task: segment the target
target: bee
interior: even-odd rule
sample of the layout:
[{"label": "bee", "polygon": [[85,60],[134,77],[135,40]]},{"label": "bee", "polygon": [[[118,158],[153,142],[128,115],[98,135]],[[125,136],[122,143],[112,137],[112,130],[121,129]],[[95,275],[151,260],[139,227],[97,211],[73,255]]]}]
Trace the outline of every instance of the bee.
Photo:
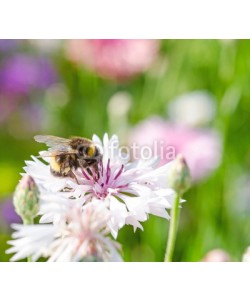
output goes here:
[{"label": "bee", "polygon": [[40,143],[45,143],[49,147],[50,147],[43,157],[47,156],[51,157],[50,162],[50,171],[54,176],[63,177],[69,176],[77,180],[73,170],[80,167],[87,170],[90,175],[92,175],[91,167],[96,171],[97,171],[98,164],[102,157],[100,150],[92,141],[86,138],[80,137],[73,137],[68,139],[54,136],[50,135],[37,135],[33,138]]}]

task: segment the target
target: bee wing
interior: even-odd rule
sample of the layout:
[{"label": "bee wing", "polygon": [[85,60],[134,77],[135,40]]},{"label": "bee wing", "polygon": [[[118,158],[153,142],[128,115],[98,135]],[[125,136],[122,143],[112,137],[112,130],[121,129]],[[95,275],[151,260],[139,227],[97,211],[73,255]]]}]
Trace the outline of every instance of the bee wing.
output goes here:
[{"label": "bee wing", "polygon": [[34,137],[35,141],[36,141],[40,143],[44,143],[48,146],[50,151],[57,150],[63,152],[67,152],[72,150],[70,144],[70,139],[63,138],[50,135],[37,135]]},{"label": "bee wing", "polygon": [[48,150],[50,151],[42,151],[39,156],[35,156],[38,158],[45,158],[49,157],[62,156],[68,155],[75,154],[74,152],[70,152],[66,151],[68,152],[60,151],[54,151],[50,149]]}]

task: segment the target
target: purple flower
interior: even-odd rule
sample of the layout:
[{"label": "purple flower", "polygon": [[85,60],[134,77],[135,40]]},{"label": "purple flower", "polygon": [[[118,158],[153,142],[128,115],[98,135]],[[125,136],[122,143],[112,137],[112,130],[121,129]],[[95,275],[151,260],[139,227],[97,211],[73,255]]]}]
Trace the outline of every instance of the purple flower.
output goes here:
[{"label": "purple flower", "polygon": [[16,48],[20,41],[21,40],[7,39],[0,39],[0,52],[4,52],[4,53]]},{"label": "purple flower", "polygon": [[2,220],[3,220],[5,224],[10,225],[13,223],[20,223],[22,222],[20,217],[19,217],[15,211],[15,209],[11,199],[8,199],[6,200],[0,204],[0,216]]},{"label": "purple flower", "polygon": [[54,68],[49,60],[43,57],[35,57],[22,54],[18,54],[14,56],[7,59],[3,65],[2,69],[0,72],[0,93],[9,94],[26,94],[32,90],[37,90],[44,89],[55,83],[56,79],[56,73]]}]

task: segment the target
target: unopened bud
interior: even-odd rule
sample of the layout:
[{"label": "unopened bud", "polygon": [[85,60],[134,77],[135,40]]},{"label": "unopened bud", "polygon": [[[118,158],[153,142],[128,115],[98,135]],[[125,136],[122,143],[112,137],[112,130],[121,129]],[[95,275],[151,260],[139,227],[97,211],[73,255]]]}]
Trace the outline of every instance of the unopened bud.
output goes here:
[{"label": "unopened bud", "polygon": [[250,247],[248,247],[245,252],[242,258],[242,261],[245,262],[250,262]]},{"label": "unopened bud", "polygon": [[189,169],[185,159],[184,159],[183,155],[179,154],[178,154],[176,158],[172,164],[169,171],[169,178],[168,176],[170,188],[171,187],[172,188],[178,193],[182,195],[186,190],[188,190],[191,185],[191,177]]},{"label": "unopened bud", "polygon": [[33,178],[28,175],[24,175],[17,186],[13,197],[13,201],[17,214],[21,216],[22,219],[25,224],[32,224],[34,218],[38,212],[39,208],[39,192],[38,187],[37,187]]}]

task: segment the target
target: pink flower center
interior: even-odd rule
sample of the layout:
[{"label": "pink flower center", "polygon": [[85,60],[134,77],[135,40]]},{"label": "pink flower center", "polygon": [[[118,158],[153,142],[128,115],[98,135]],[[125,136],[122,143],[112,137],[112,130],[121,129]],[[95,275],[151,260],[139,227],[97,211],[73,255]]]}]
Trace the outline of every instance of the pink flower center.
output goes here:
[{"label": "pink flower center", "polygon": [[120,179],[121,176],[124,170],[124,165],[123,165],[116,167],[111,167],[110,163],[110,159],[109,159],[106,166],[104,166],[102,161],[99,163],[97,171],[92,169],[86,170],[82,169],[82,173],[84,177],[87,181],[87,184],[90,185],[90,189],[89,189],[88,193],[95,196],[99,199],[104,199],[110,194],[117,194],[123,188],[127,187],[129,185],[127,184],[121,184]]}]

